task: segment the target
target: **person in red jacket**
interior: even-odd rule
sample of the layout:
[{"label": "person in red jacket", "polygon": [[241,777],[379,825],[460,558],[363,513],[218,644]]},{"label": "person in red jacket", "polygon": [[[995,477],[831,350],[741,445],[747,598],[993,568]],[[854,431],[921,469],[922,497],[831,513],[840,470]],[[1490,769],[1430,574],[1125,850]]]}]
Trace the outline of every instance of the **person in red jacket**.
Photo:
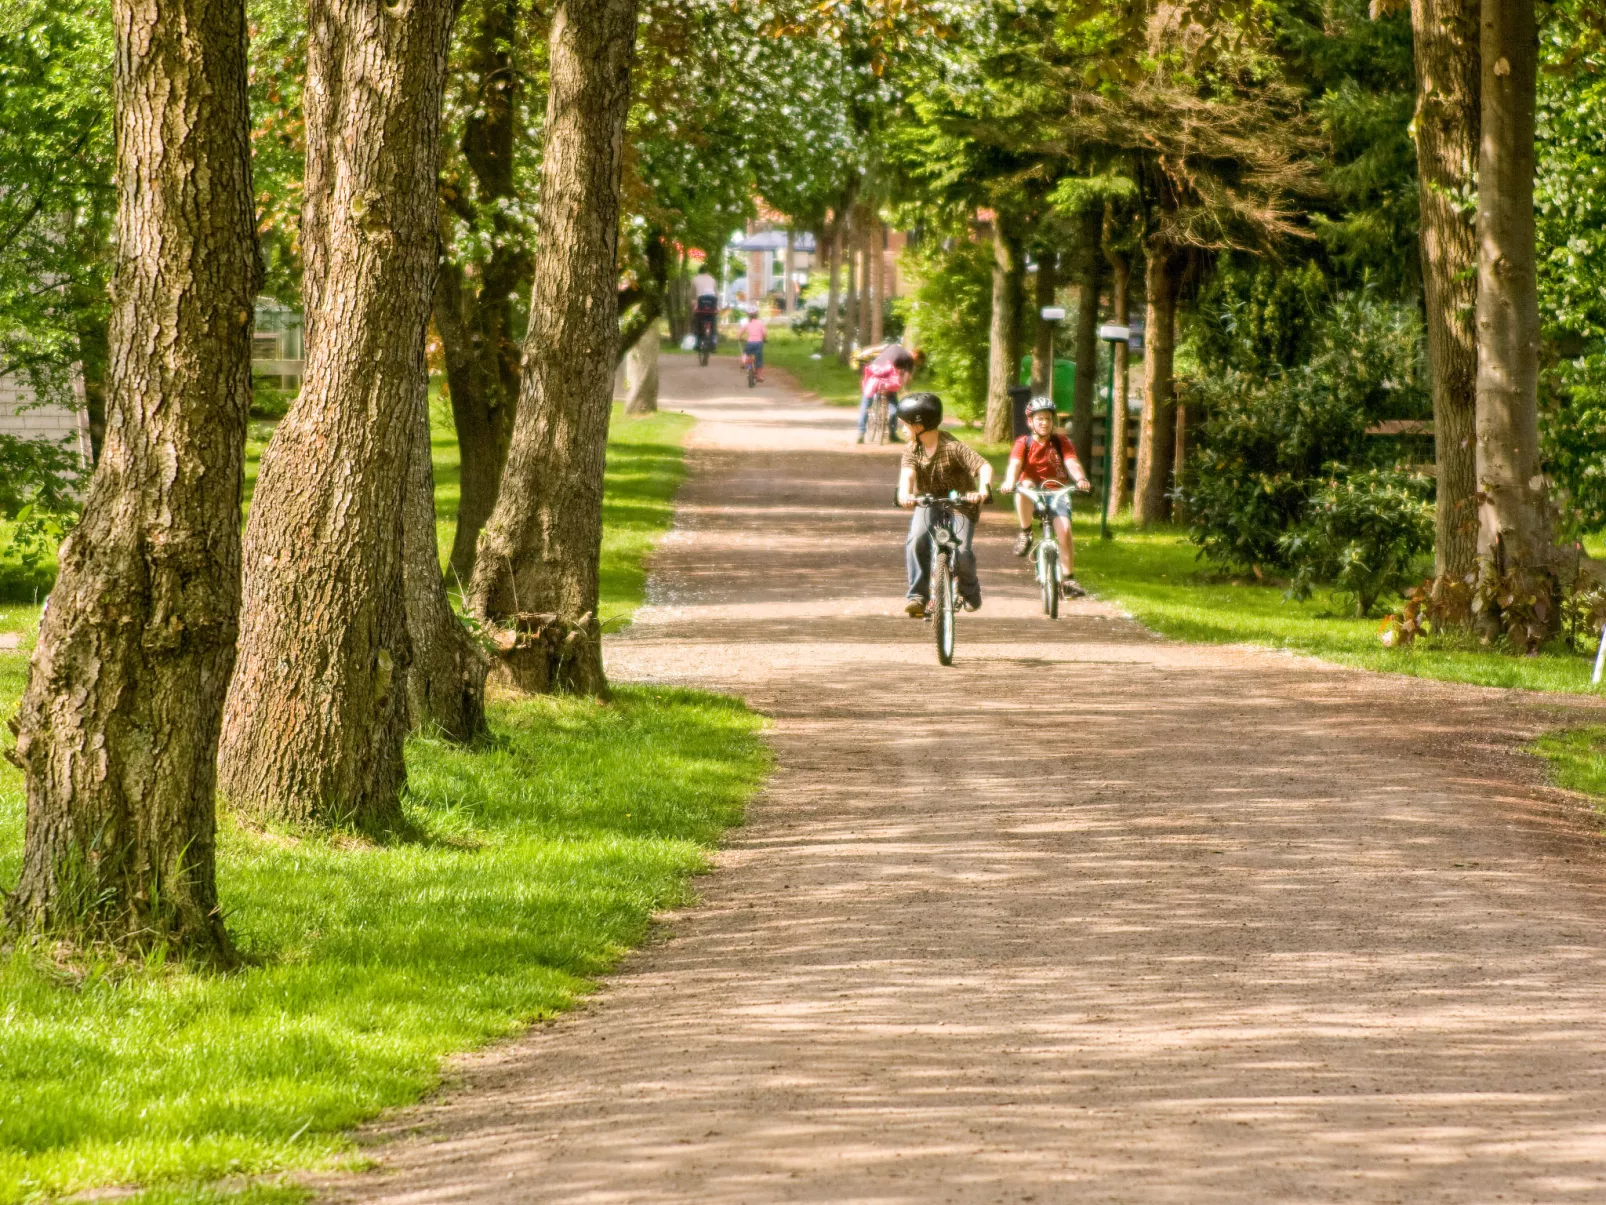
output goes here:
[{"label": "person in red jacket", "polygon": [[[1078,460],[1073,444],[1064,434],[1055,430],[1056,409],[1050,397],[1036,396],[1027,405],[1027,416],[1030,433],[1019,438],[1013,445],[1001,490],[1006,493],[1013,492],[1018,481],[1039,488],[1057,489],[1073,485],[1078,492],[1090,492],[1091,485]],[[1079,597],[1086,592],[1074,581],[1074,545],[1071,531],[1069,498],[1063,495],[1051,501],[1054,529],[1065,573],[1063,591],[1067,597]],[[1016,492],[1014,503],[1021,528],[1012,551],[1023,558],[1030,550],[1032,539],[1033,503],[1026,495]]]}]

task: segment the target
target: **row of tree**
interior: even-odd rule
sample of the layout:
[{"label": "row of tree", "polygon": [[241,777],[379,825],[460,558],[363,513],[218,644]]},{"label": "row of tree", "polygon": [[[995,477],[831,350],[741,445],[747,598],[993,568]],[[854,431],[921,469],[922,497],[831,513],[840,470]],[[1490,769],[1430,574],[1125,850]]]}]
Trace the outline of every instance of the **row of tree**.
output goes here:
[{"label": "row of tree", "polygon": [[[106,228],[75,254],[111,266],[104,340],[104,437],[79,524],[63,544],[10,753],[27,779],[26,859],[6,917],[19,930],[176,949],[205,962],[230,959],[214,881],[215,796],[258,820],[371,828],[398,824],[405,734],[422,723],[469,741],[482,725],[486,656],[453,614],[435,553],[426,342],[437,331],[464,462],[464,512],[453,557],[467,611],[492,634],[515,682],[606,694],[597,611],[604,453],[618,353],[656,323],[669,283],[696,244],[716,253],[761,186],[802,213],[815,204],[822,161],[834,189],[848,124],[837,84],[853,30],[828,21],[821,37],[808,7],[567,0],[534,12],[514,0],[308,1],[304,7],[266,0],[249,16],[243,0],[113,0],[110,11],[114,94],[102,109],[51,61],[38,88],[44,109],[53,90],[82,99],[78,144],[62,133],[37,153],[68,157],[98,137],[113,148]],[[254,309],[264,282],[305,309],[307,359],[303,389],[267,446],[242,539],[239,521]],[[33,348],[97,372],[81,348],[95,337],[61,323],[57,346]],[[809,116],[819,136],[786,153],[776,133]],[[46,281],[60,292],[95,276],[64,259]],[[79,225],[71,211],[40,226],[45,247]],[[48,191],[40,169],[40,202],[81,199],[71,188]],[[750,109],[731,110],[743,82],[754,84]]]}]

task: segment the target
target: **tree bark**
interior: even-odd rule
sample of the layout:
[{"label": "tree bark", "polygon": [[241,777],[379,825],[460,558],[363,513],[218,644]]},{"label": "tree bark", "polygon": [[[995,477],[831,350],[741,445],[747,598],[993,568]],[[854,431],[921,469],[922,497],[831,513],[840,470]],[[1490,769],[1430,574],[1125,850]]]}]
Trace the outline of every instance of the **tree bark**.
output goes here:
[{"label": "tree bark", "polygon": [[246,20],[242,0],[118,0],[113,4],[117,206],[107,419],[101,462],[88,487],[82,520],[60,549],[58,579],[42,621],[10,756],[25,773],[27,805],[22,874],[5,910],[9,924],[24,931],[172,950],[200,962],[226,963],[232,959],[216,895],[214,793],[219,722],[235,653],[238,616],[243,443],[249,403],[252,319],[261,270],[256,244],[246,79]]},{"label": "tree bark", "polygon": [[648,328],[632,346],[627,357],[628,394],[624,413],[635,416],[657,413],[660,374],[659,369],[659,337],[657,327]]},{"label": "tree bark", "polygon": [[786,241],[784,265],[784,292],[786,312],[789,320],[795,316],[797,310],[798,292],[794,269],[794,259],[796,239],[794,228],[789,225],[786,231]]},{"label": "tree bark", "polygon": [[1103,257],[1101,253],[1103,217],[1102,209],[1089,209],[1081,215],[1081,260],[1078,284],[1078,315],[1076,335],[1076,373],[1073,404],[1072,437],[1079,455],[1085,462],[1091,454],[1094,404],[1097,383],[1099,304]]},{"label": "tree bark", "polygon": [[1149,249],[1146,273],[1146,321],[1145,394],[1140,429],[1133,503],[1133,519],[1140,528],[1164,521],[1167,515],[1167,494],[1174,444],[1175,398],[1173,372],[1176,303],[1180,285],[1180,255],[1171,247],[1156,244]]},{"label": "tree bark", "polygon": [[858,280],[859,250],[858,221],[851,213],[844,219],[848,227],[843,236],[843,250],[846,257],[845,303],[837,351],[839,363],[845,366],[849,364],[858,339],[859,311],[859,289]]},{"label": "tree bark", "polygon": [[523,612],[551,613],[567,630],[567,652],[548,680],[558,689],[596,695],[607,693],[597,617],[604,461],[612,400],[611,381],[619,338],[616,278],[624,128],[628,108],[637,15],[635,0],[564,0],[555,9],[550,36],[550,86],[531,321],[525,344],[526,367],[502,494],[484,533],[468,600],[469,609],[482,619],[512,625]]},{"label": "tree bark", "polygon": [[412,390],[414,419],[409,449],[403,520],[405,616],[413,656],[407,677],[407,700],[411,728],[432,732],[461,743],[471,743],[485,728],[484,694],[488,662],[472,635],[452,611],[440,569],[430,431],[427,372],[420,372]]},{"label": "tree bark", "polygon": [[1013,433],[1008,390],[1018,381],[1021,354],[1021,310],[1023,301],[1025,255],[1019,232],[1003,212],[999,210],[993,222],[992,304],[989,337],[989,374],[983,438],[994,443],[1006,441]]},{"label": "tree bark", "polygon": [[[1114,360],[1114,403],[1111,409],[1111,428],[1107,435],[1111,442],[1110,459],[1112,476],[1108,498],[1109,514],[1112,519],[1128,503],[1126,473],[1129,384],[1129,346],[1125,340],[1112,345]],[[1110,249],[1107,253],[1112,270],[1112,322],[1124,326],[1128,324],[1131,265],[1126,253]]]},{"label": "tree bark", "polygon": [[1537,32],[1533,0],[1483,0],[1481,12],[1481,130],[1477,224],[1478,245],[1476,470],[1481,499],[1478,550],[1540,603],[1529,626],[1530,651],[1553,629],[1556,616],[1553,536],[1538,439],[1537,404],[1539,333],[1533,196],[1535,91],[1537,67]]},{"label": "tree bark", "polygon": [[1034,395],[1052,395],[1055,324],[1041,319],[1041,313],[1044,308],[1054,305],[1058,284],[1058,253],[1050,249],[1039,252],[1034,292],[1034,298],[1038,316],[1032,363],[1031,388]]},{"label": "tree bark", "polygon": [[411,658],[405,615],[402,522],[409,451],[439,250],[436,207],[441,105],[455,0],[412,0],[394,7],[373,0],[310,0],[308,26],[306,207],[303,220],[308,359],[304,389],[267,448],[245,533],[245,572],[239,662],[228,696],[220,758],[221,790],[234,806],[257,816],[299,823],[384,827],[398,822],[407,716],[405,684]]},{"label": "tree bark", "polygon": [[447,384],[460,451],[460,501],[449,566],[464,583],[472,574],[477,538],[496,501],[511,435],[520,379],[520,354],[513,297],[529,287],[531,264],[524,237],[504,207],[515,195],[515,157],[522,75],[513,54],[521,11],[517,0],[488,0],[476,9],[477,21],[465,38],[465,117],[461,151],[472,180],[472,197],[464,182],[442,182],[443,209],[488,222],[492,240],[491,253],[473,278],[448,259],[440,272],[434,299],[434,321],[442,342]]},{"label": "tree bark", "polygon": [[879,219],[874,222],[871,243],[871,293],[872,297],[870,339],[871,345],[880,345],[884,339],[885,304],[886,300],[886,266],[885,259],[886,227]]},{"label": "tree bark", "polygon": [[877,303],[874,279],[874,246],[879,228],[874,213],[866,209],[861,224],[861,251],[862,259],[859,300],[858,332],[857,341],[861,348],[872,346],[876,342],[874,310]]},{"label": "tree bark", "polygon": [[1474,571],[1477,554],[1476,450],[1477,332],[1475,327],[1477,242],[1474,222],[1463,211],[1464,199],[1476,192],[1480,115],[1479,0],[1411,0],[1417,83],[1415,126],[1419,178],[1420,242],[1427,326],[1427,352],[1434,414],[1437,475],[1436,536],[1436,576],[1462,581]]},{"label": "tree bark", "polygon": [[825,358],[836,357],[841,329],[838,312],[841,301],[841,262],[844,245],[843,219],[840,212],[833,218],[829,228],[829,240],[825,247],[828,278],[827,310],[825,314],[821,354]]}]

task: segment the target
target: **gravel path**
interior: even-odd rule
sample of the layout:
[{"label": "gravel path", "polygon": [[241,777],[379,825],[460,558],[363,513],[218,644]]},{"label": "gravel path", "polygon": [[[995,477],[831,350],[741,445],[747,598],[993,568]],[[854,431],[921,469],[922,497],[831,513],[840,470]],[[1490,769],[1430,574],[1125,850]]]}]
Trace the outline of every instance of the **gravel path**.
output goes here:
[{"label": "gravel path", "polygon": [[1009,518],[990,511],[978,542],[986,606],[960,619],[956,666],[937,667],[927,627],[901,616],[901,515],[889,508],[893,453],[851,446],[852,413],[808,404],[778,385],[720,396],[736,373],[671,357],[664,364],[666,403],[699,416],[678,527],[657,556],[652,606],[607,651],[612,676],[735,690],[772,716],[777,773],[702,885],[700,906],[676,916],[580,1011],[461,1064],[450,1091],[367,1132],[380,1171],[324,1181],[330,1199],[355,1202],[769,1203],[1098,1202],[1606,1202],[1606,859],[1582,809],[1543,789],[1520,744],[1566,715],[1554,700],[1356,673],[1264,651],[1171,644],[1091,600],[1045,620],[1025,570],[1008,556]]}]

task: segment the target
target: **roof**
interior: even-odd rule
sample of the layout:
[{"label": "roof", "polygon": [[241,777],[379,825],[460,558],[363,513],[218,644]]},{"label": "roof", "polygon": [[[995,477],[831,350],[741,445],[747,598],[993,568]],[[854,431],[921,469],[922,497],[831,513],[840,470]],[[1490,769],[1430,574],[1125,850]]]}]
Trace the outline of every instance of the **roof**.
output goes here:
[{"label": "roof", "polygon": [[[746,236],[740,240],[731,244],[732,249],[740,251],[780,251],[785,249],[787,238],[786,231],[772,230],[759,232]],[[803,253],[813,253],[815,249],[815,241],[812,232],[800,231],[794,235],[794,250]]]}]

